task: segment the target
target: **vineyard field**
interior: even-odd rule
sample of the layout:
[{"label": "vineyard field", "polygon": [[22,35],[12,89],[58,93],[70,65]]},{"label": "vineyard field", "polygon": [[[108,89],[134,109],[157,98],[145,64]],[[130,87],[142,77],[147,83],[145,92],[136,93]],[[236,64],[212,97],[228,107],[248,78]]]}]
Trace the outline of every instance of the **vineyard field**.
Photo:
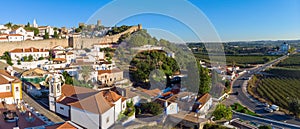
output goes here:
[{"label": "vineyard field", "polygon": [[277,64],[278,67],[291,68],[298,68],[299,70],[300,66],[300,54],[297,54],[289,56],[289,58],[285,59],[286,60],[280,62],[280,63]]},{"label": "vineyard field", "polygon": [[[226,59],[226,63],[228,64],[232,64],[230,63],[234,62],[238,65],[255,64],[262,64],[268,62],[268,60],[273,60],[280,57],[281,56],[276,56],[260,55],[226,55],[225,57]],[[207,62],[210,60],[208,55],[204,54],[202,54],[194,53],[195,57],[199,59],[203,60]],[[223,56],[215,56],[215,54],[213,58],[218,60],[219,58],[221,61],[222,57]]]},{"label": "vineyard field", "polygon": [[300,99],[300,80],[295,78],[286,78],[270,77],[266,77],[268,78],[264,78],[259,81],[258,80],[257,91],[258,95],[265,99],[266,99],[279,106],[283,108],[288,109],[288,103],[292,98],[296,98]]}]

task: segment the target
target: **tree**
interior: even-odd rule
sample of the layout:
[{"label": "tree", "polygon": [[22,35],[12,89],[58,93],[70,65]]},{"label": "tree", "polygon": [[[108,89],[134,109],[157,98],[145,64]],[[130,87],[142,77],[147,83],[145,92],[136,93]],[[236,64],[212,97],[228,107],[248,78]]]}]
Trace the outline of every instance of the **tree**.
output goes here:
[{"label": "tree", "polygon": [[30,23],[28,22],[26,26],[25,24],[25,27],[30,27]]},{"label": "tree", "polygon": [[142,103],[140,108],[141,108],[142,113],[149,113],[155,115],[155,116],[161,114],[163,111],[163,109],[161,105],[155,102],[148,102],[146,103]]},{"label": "tree", "polygon": [[24,56],[23,59],[23,61],[28,61],[28,57],[26,56]]},{"label": "tree", "polygon": [[37,36],[39,33],[39,29],[34,27],[26,27],[23,29],[33,31],[34,32],[34,36]]},{"label": "tree", "polygon": [[21,60],[17,60],[17,64],[20,65],[21,65]]},{"label": "tree", "polygon": [[1,59],[5,59],[7,64],[11,65],[12,66],[13,65],[12,60],[10,56],[9,52],[5,51],[7,52],[4,52],[3,57],[2,55]]},{"label": "tree", "polygon": [[65,70],[62,74],[65,80],[65,83],[68,84],[73,84],[73,80],[71,76],[70,76]]},{"label": "tree", "polygon": [[44,57],[39,57],[38,60],[44,60]]},{"label": "tree", "polygon": [[269,57],[265,57],[263,58],[264,62],[268,62],[272,59]]},{"label": "tree", "polygon": [[11,23],[13,22],[8,22],[8,23],[3,26],[5,26],[9,28],[11,28],[13,24]]},{"label": "tree", "polygon": [[49,34],[45,29],[45,32],[44,39],[49,39]]},{"label": "tree", "polygon": [[54,33],[53,37],[57,39],[59,38],[59,36],[57,32],[58,31],[54,31]]},{"label": "tree", "polygon": [[272,127],[270,126],[263,125],[265,126],[259,126],[259,129],[272,129]]},{"label": "tree", "polygon": [[290,111],[294,114],[294,115],[298,117],[300,114],[300,101],[297,99],[292,99],[290,103],[289,104],[289,108],[288,106],[289,110]]},{"label": "tree", "polygon": [[228,120],[232,119],[232,114],[233,116],[232,109],[229,107],[227,107],[223,104],[218,104],[214,112],[213,113],[214,118],[215,116],[215,120],[219,120],[223,118]]},{"label": "tree", "polygon": [[33,61],[33,56],[31,55],[28,56],[28,61]]},{"label": "tree", "polygon": [[83,30],[80,28],[76,28],[75,31],[77,33],[81,32]]},{"label": "tree", "polygon": [[198,80],[200,80],[199,85],[199,89],[198,94],[202,94],[207,93],[210,91],[211,87],[211,79],[209,75],[209,72],[207,68],[203,68],[200,64],[198,64],[199,74],[200,79]]}]

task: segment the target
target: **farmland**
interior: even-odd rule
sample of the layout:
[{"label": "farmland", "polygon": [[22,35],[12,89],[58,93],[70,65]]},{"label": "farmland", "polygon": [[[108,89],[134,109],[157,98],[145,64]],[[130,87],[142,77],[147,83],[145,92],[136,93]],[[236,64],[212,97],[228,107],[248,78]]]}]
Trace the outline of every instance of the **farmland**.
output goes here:
[{"label": "farmland", "polygon": [[283,61],[282,61],[276,65],[279,67],[290,68],[300,68],[300,54],[294,54],[296,55],[291,55],[291,56]]},{"label": "farmland", "polygon": [[285,109],[289,109],[289,103],[290,103],[292,99],[300,99],[300,65],[300,54],[293,54],[295,55],[291,55],[286,59],[278,63],[275,68],[268,69],[264,72],[263,76],[259,75],[254,76],[254,77],[249,81],[248,88],[249,93],[260,100],[265,100],[269,102],[273,103]]},{"label": "farmland", "polygon": [[277,105],[286,109],[288,109],[288,103],[290,98],[296,98],[300,99],[299,93],[300,95],[300,89],[299,84],[300,86],[300,81],[299,79],[291,78],[287,78],[271,77],[267,77],[269,78],[264,78],[259,81],[257,87],[257,94],[261,97]]},{"label": "farmland", "polygon": [[[238,65],[243,66],[249,64],[262,64],[274,59],[278,58],[280,56],[276,56],[260,55],[226,55],[226,63],[229,64],[233,63],[234,62]],[[209,56],[207,54],[203,54],[195,53],[194,54],[197,59],[204,60],[206,62],[210,62]],[[218,62],[218,59],[222,59],[222,56],[214,56],[214,59],[217,59]]]}]

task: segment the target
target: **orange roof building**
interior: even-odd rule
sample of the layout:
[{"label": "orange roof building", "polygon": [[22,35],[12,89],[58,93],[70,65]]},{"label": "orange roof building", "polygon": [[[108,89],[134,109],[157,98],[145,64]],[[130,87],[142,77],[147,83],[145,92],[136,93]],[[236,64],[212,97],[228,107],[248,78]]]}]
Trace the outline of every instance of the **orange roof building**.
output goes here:
[{"label": "orange roof building", "polygon": [[9,51],[10,53],[10,57],[11,55],[12,60],[21,60],[24,56],[28,56],[27,57],[31,55],[36,60],[37,60],[41,57],[45,57],[44,58],[49,56],[49,50],[47,49],[41,48],[37,48],[32,47],[28,48],[17,48]]},{"label": "orange roof building", "polygon": [[15,77],[10,75],[6,70],[0,70],[0,99],[2,100],[7,104],[15,104],[21,102],[22,98],[22,83],[19,79]]},{"label": "orange roof building", "polygon": [[124,98],[115,92],[111,91],[99,91],[92,89],[83,87],[79,87],[65,84],[61,86],[61,80],[59,74],[54,74],[49,80],[49,107],[52,111],[69,118],[73,122],[85,128],[108,128],[115,123],[118,118],[119,114],[126,109],[126,102]]}]

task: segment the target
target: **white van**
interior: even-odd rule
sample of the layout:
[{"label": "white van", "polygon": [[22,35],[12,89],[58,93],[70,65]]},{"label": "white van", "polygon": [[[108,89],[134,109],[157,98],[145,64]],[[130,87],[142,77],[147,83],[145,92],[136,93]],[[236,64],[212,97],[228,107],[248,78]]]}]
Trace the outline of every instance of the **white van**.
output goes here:
[{"label": "white van", "polygon": [[279,106],[273,104],[273,106],[272,104],[270,108],[275,111],[278,111],[279,110]]}]

